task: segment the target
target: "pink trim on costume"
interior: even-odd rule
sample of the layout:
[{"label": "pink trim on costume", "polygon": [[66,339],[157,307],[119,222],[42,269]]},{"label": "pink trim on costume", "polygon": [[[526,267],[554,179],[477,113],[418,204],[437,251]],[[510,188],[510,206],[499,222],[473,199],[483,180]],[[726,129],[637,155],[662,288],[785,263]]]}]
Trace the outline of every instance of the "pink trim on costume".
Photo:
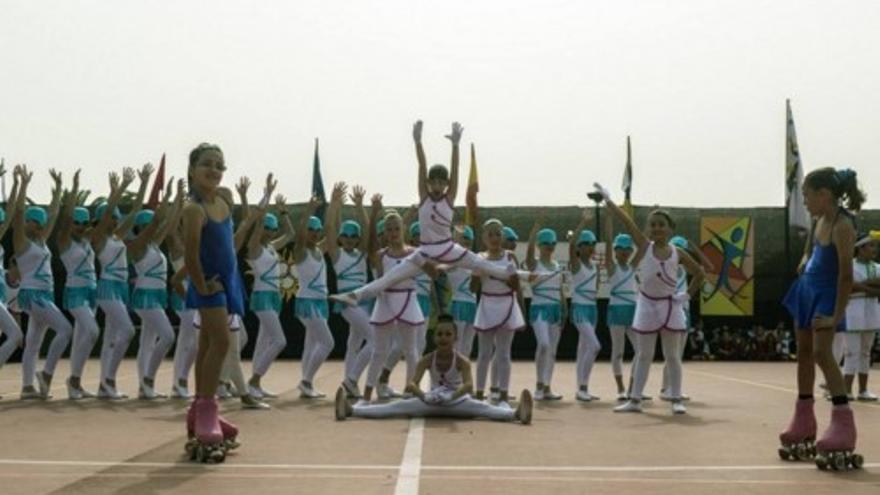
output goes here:
[{"label": "pink trim on costume", "polygon": [[650,300],[655,301],[665,301],[668,303],[667,312],[664,323],[659,327],[653,330],[643,330],[631,327],[632,330],[638,333],[646,334],[655,333],[663,330],[674,331],[686,331],[686,328],[676,329],[668,326],[671,317],[673,306],[673,296],[655,297],[650,296],[644,292],[640,291],[641,295]]},{"label": "pink trim on costume", "polygon": [[386,289],[385,292],[392,293],[406,293],[407,295],[406,299],[399,312],[395,316],[388,320],[383,322],[375,321],[371,319],[370,323],[379,326],[383,326],[391,323],[395,321],[399,321],[413,326],[420,325],[425,322],[424,318],[418,322],[413,322],[406,320],[400,317],[404,314],[410,303],[414,289],[392,289]]},{"label": "pink trim on costume", "polygon": [[[495,293],[481,292],[481,296],[492,297],[510,297],[510,303],[505,316],[500,323],[488,328],[474,327],[474,330],[482,332],[493,331],[503,328],[512,316],[515,300],[513,296],[513,291],[505,293]],[[511,330],[518,331],[525,327],[523,326]]]}]

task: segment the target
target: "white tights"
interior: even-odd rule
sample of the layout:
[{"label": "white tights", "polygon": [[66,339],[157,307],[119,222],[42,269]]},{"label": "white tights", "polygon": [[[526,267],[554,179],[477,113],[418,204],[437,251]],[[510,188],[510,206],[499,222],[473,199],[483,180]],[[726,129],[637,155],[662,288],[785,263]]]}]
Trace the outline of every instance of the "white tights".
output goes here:
[{"label": "white tights", "polygon": [[81,306],[68,310],[74,317],[74,324],[72,345],[70,353],[70,375],[73,377],[82,377],[85,364],[89,357],[99,336],[99,328],[95,317],[95,313],[93,309],[87,306]]},{"label": "white tights", "polygon": [[29,317],[28,329],[25,341],[25,347],[22,358],[22,377],[23,387],[33,386],[39,352],[47,329],[52,329],[55,333],[46,358],[43,371],[49,375],[53,375],[58,361],[70,342],[72,331],[71,325],[54,303],[45,301],[38,303],[34,302],[28,313]]},{"label": "white tights", "polygon": [[318,370],[332,350],[334,346],[334,341],[326,320],[322,318],[305,318],[301,320],[305,328],[306,333],[302,358],[302,380],[307,382],[312,383]]},{"label": "white tights", "polygon": [[511,421],[515,419],[515,411],[508,407],[493,406],[485,402],[472,399],[467,395],[449,404],[430,405],[417,398],[405,399],[383,404],[357,405],[353,406],[353,416],[357,417],[378,419],[396,417],[451,417],[466,418],[483,417],[498,421]]},{"label": "white tights", "polygon": [[[675,332],[678,336],[680,340],[678,349],[679,353],[679,362],[683,363],[684,352],[687,344],[688,332]],[[669,361],[664,353],[664,363],[662,387],[661,390],[668,392],[669,382],[669,376],[668,365]]]},{"label": "white tights", "polygon": [[160,308],[140,309],[136,311],[141,320],[141,332],[137,357],[138,370],[141,379],[154,379],[161,363],[174,343],[175,337],[174,332],[165,310]]},{"label": "white tights", "polygon": [[370,316],[364,308],[360,306],[347,307],[342,311],[342,315],[349,324],[349,334],[345,357],[345,378],[356,384],[370,362],[375,344],[374,330],[370,320]]},{"label": "white tights", "polygon": [[366,383],[368,387],[375,387],[380,374],[388,361],[392,346],[392,338],[398,338],[406,362],[407,368],[406,380],[408,384],[413,377],[419,358],[417,350],[417,335],[418,327],[400,322],[394,322],[386,325],[375,326],[375,345],[373,355],[368,370]]},{"label": "white tights", "polygon": [[105,326],[101,352],[101,380],[115,380],[119,366],[127,351],[130,342],[134,334],[134,327],[125,304],[118,300],[99,300],[98,305],[105,316]]},{"label": "white tights", "polygon": [[259,329],[253,354],[252,363],[252,374],[261,377],[267,373],[270,366],[287,345],[286,338],[280,320],[278,312],[273,310],[263,310],[255,312],[259,320]]},{"label": "white tights", "polygon": [[612,369],[615,376],[622,376],[623,372],[623,362],[625,351],[626,340],[628,339],[635,353],[637,346],[636,333],[628,326],[610,326],[610,332],[612,345],[611,358]]},{"label": "white tights", "polygon": [[456,348],[460,354],[468,358],[470,358],[472,352],[475,334],[473,323],[457,320],[453,322],[457,329],[457,339]]},{"label": "white tights", "polygon": [[198,331],[195,327],[193,318],[196,311],[188,309],[177,312],[180,322],[178,332],[177,344],[175,349],[174,360],[174,374],[175,384],[181,381],[188,381],[189,374],[195,360],[196,355]]},{"label": "white tights", "polygon": [[601,349],[601,345],[596,335],[595,328],[588,322],[576,324],[579,335],[577,354],[576,378],[578,387],[588,387],[591,372],[597,356]]},{"label": "white tights", "polygon": [[[633,385],[631,396],[635,399],[641,399],[649,374],[650,369],[654,356],[658,331],[651,333],[636,333],[638,343],[636,347],[636,356],[634,360]],[[681,398],[682,371],[680,353],[678,348],[682,340],[678,334],[686,332],[666,331],[660,331],[661,345],[664,354],[667,358],[667,365],[669,376],[669,387],[666,392],[671,398]]]},{"label": "white tights", "polygon": [[476,377],[476,390],[481,392],[485,390],[487,376],[491,365],[493,377],[491,387],[508,392],[512,365],[511,361],[511,349],[515,331],[507,329],[497,329],[493,331],[478,332],[479,344]]},{"label": "white tights", "polygon": [[846,343],[846,347],[844,369],[844,374],[848,375],[863,374],[868,374],[870,369],[871,359],[871,352],[876,332],[874,331],[854,331],[845,333]]},{"label": "white tights", "polygon": [[0,301],[0,333],[6,336],[6,339],[0,347],[0,367],[6,364],[9,358],[22,343],[24,337],[18,324],[9,311],[4,302]]},{"label": "white tights", "polygon": [[542,319],[532,322],[532,327],[536,338],[537,344],[535,360],[536,366],[537,382],[546,386],[550,385],[555,365],[557,349],[561,334],[561,325],[557,324],[551,324]]}]

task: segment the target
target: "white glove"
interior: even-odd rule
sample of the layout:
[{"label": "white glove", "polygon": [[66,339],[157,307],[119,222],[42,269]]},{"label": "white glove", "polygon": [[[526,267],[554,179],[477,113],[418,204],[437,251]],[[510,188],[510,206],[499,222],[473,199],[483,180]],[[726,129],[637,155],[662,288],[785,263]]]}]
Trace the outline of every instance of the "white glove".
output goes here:
[{"label": "white glove", "polygon": [[593,185],[597,192],[601,194],[605,200],[610,200],[611,197],[609,192],[607,189],[597,182],[596,181]]}]

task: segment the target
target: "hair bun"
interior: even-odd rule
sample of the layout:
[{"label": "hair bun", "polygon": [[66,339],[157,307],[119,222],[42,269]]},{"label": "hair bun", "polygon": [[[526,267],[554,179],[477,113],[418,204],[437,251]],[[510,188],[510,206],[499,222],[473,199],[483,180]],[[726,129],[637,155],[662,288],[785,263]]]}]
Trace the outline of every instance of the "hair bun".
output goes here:
[{"label": "hair bun", "polygon": [[842,168],[844,169],[839,169],[835,171],[836,178],[838,179],[839,183],[844,184],[851,182],[856,177],[856,173],[853,169],[849,168]]}]

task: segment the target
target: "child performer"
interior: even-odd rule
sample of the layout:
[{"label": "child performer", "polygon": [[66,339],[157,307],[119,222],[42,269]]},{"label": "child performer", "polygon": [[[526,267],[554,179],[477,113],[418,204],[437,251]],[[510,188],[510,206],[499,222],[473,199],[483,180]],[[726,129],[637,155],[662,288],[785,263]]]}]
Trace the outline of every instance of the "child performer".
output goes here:
[{"label": "child performer", "polygon": [[[450,270],[446,273],[447,282],[452,295],[450,305],[450,311],[457,329],[458,342],[456,344],[457,351],[466,357],[470,357],[473,348],[474,336],[474,323],[476,315],[477,305],[476,297],[471,288],[472,272],[466,268],[457,267]],[[456,242],[469,249],[473,245],[474,237],[473,227],[465,226],[460,234],[456,232]]]},{"label": "child performer", "polygon": [[[556,232],[551,229],[541,229],[539,221],[533,228],[530,234],[526,258],[527,269],[535,273],[537,278],[531,283],[533,297],[529,309],[529,318],[537,343],[535,360],[537,376],[537,383],[534,395],[535,400],[561,400],[562,396],[551,391],[551,384],[558,346],[561,335],[565,302],[562,292],[563,269],[554,258],[554,253],[557,242]],[[535,256],[536,243],[539,247],[539,260]]]},{"label": "child performer", "polygon": [[599,271],[592,259],[597,238],[593,232],[584,228],[594,218],[589,209],[585,209],[582,217],[574,232],[577,238],[569,239],[569,265],[572,278],[572,304],[570,313],[572,324],[577,328],[579,336],[576,368],[577,388],[576,399],[587,402],[600,399],[589,392],[589,381],[592,369],[601,346],[596,334],[597,313],[596,296],[597,298]]},{"label": "child performer", "polygon": [[[853,453],[856,442],[856,430],[853,412],[849,406],[844,379],[838,364],[833,357],[832,342],[836,333],[844,330],[847,304],[853,285],[853,265],[851,256],[854,251],[855,231],[851,211],[858,212],[865,198],[859,189],[855,171],[848,169],[821,168],[810,172],[805,178],[803,192],[806,208],[815,219],[799,268],[799,275],[782,302],[795,319],[796,328],[798,371],[798,399],[790,426],[779,436],[783,447],[778,450],[781,458],[799,457],[798,445],[810,445],[816,434],[816,425],[813,396],[816,364],[821,368],[833,403],[830,425],[815,445],[817,467],[842,469],[861,466],[861,456]],[[846,200],[846,209],[840,204]]]},{"label": "child performer", "polygon": [[[625,353],[626,342],[628,339],[635,353],[637,344],[636,337],[632,330],[632,325],[636,307],[637,284],[634,267],[632,263],[633,249],[633,241],[630,235],[621,233],[613,238],[613,243],[606,242],[613,236],[613,219],[607,215],[604,225],[606,239],[605,250],[605,259],[606,269],[609,279],[609,303],[607,309],[607,319],[611,340],[611,365],[617,387],[617,401],[625,401],[629,398],[623,378],[623,361]],[[632,376],[631,369],[630,384]]]},{"label": "child performer", "polygon": [[876,334],[880,327],[880,265],[875,260],[877,253],[877,242],[866,234],[862,234],[855,243],[855,256],[853,263],[854,284],[846,312],[847,331],[845,335],[847,340],[844,374],[848,395],[852,397],[852,386],[857,372],[859,391],[857,399],[861,401],[878,401],[877,396],[868,391],[867,384],[871,361],[871,353]]},{"label": "child performer", "polygon": [[[518,421],[523,424],[531,423],[532,407],[532,400],[528,390],[523,390],[517,410],[502,406],[494,406],[471,398],[472,384],[471,366],[467,358],[455,350],[456,330],[452,316],[440,314],[434,334],[436,350],[424,356],[419,362],[414,376],[407,387],[407,391],[415,397],[386,404],[372,405],[360,403],[352,406],[347,403],[344,388],[339,388],[336,397],[336,420],[343,420],[350,416],[369,418],[410,417],[451,417],[466,418],[483,417],[498,421]],[[430,375],[431,389],[426,393],[418,386],[427,371]]]},{"label": "child performer", "polygon": [[[10,312],[6,302],[12,291],[7,286],[5,263],[5,250],[2,242],[12,223],[18,206],[17,200],[20,176],[20,166],[16,166],[13,174],[14,180],[13,187],[5,208],[0,210],[0,332],[5,336],[5,340],[0,347],[0,370],[4,366],[15,351],[23,342],[23,334],[19,324]],[[4,176],[6,172],[2,164],[0,164],[0,177]]]}]

